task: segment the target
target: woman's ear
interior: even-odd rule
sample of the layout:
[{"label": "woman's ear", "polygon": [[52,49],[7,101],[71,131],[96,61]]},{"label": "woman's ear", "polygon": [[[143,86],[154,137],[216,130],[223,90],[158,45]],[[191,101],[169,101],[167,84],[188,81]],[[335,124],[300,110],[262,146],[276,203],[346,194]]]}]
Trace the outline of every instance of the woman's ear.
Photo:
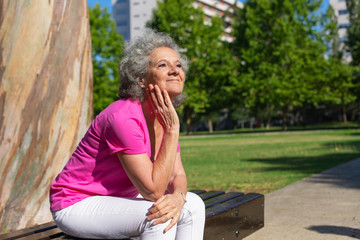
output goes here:
[{"label": "woman's ear", "polygon": [[145,83],[145,78],[140,78],[139,84],[141,88],[146,88]]}]

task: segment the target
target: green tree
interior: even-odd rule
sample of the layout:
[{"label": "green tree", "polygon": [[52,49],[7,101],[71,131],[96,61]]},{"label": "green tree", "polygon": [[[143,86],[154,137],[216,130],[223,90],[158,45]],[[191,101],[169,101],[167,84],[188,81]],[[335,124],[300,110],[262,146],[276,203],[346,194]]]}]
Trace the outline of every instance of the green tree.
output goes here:
[{"label": "green tree", "polygon": [[348,48],[352,56],[352,64],[356,66],[360,66],[360,4],[359,0],[346,0],[347,10],[348,8],[349,13],[349,17],[350,25],[347,31],[348,38],[347,45]]},{"label": "green tree", "polygon": [[239,67],[241,74],[234,86],[240,91],[238,95],[243,98],[247,107],[263,112],[269,112],[267,121],[269,124],[270,113],[276,110],[282,111],[283,129],[287,129],[287,114],[296,107],[302,107],[304,103],[315,101],[314,97],[318,92],[317,86],[323,81],[326,68],[326,60],[323,56],[328,46],[323,41],[323,35],[315,28],[322,23],[322,16],[316,13],[321,4],[320,0],[309,1],[303,0],[249,0],[244,3],[244,8],[237,11],[236,23],[234,30],[235,40],[233,46],[235,54],[239,57],[240,63]]},{"label": "green tree", "polygon": [[93,65],[94,87],[93,91],[94,111],[95,116],[111,103],[118,98],[117,94],[119,85],[118,70],[117,66],[121,59],[124,45],[122,36],[117,33],[115,23],[106,7],[103,10],[97,2],[93,8],[89,8],[90,26],[92,46],[92,59]]},{"label": "green tree", "polygon": [[356,98],[354,90],[356,86],[354,82],[353,71],[353,67],[347,64],[344,64],[341,60],[341,58],[334,58],[329,59],[330,65],[330,70],[328,76],[329,80],[330,92],[328,96],[330,102],[340,105],[342,109],[342,116],[343,122],[347,122],[347,105],[355,102]]},{"label": "green tree", "polygon": [[187,125],[187,132],[189,133],[190,126],[196,115],[208,113],[222,107],[221,101],[225,98],[224,92],[225,86],[229,78],[233,74],[231,66],[232,62],[232,56],[229,50],[220,39],[223,28],[223,22],[220,18],[216,17],[204,24],[205,16],[201,9],[192,6],[193,0],[165,0],[158,2],[158,6],[153,12],[153,17],[147,24],[148,27],[167,33],[179,44],[190,63],[189,69],[186,76],[185,91],[188,97],[181,110],[185,121]]},{"label": "green tree", "polygon": [[339,40],[338,31],[337,20],[333,10],[331,6],[328,9],[327,15],[329,20],[326,26],[326,30],[328,33],[327,37],[331,40],[330,52],[328,62],[328,70],[326,73],[326,77],[327,83],[323,85],[322,89],[323,93],[318,95],[324,96],[320,101],[327,103],[336,104],[341,106],[342,112],[342,118],[344,122],[347,122],[347,106],[350,104],[355,102],[356,98],[356,92],[354,91],[356,87],[354,75],[354,68],[343,61],[344,50]]},{"label": "green tree", "polygon": [[353,92],[357,98],[358,117],[359,125],[360,129],[360,2],[357,0],[346,0],[346,3],[349,14],[350,25],[347,32],[348,36],[347,46],[352,56],[352,65],[355,66],[354,71],[354,79],[353,81],[355,85]]}]

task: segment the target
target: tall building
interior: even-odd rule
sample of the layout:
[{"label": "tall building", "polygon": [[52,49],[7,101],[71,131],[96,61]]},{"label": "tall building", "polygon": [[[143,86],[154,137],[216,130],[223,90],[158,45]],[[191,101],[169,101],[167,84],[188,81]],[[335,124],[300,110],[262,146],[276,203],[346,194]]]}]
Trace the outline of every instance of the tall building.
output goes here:
[{"label": "tall building", "polygon": [[157,0],[112,0],[112,13],[116,23],[117,32],[121,34],[124,38],[127,41],[141,34],[142,31],[145,27],[146,22],[151,19],[152,13],[152,9],[156,7],[157,3]]},{"label": "tall building", "polygon": [[330,4],[334,10],[336,18],[337,18],[338,26],[339,46],[339,50],[344,52],[344,60],[347,62],[351,62],[352,58],[350,52],[346,51],[345,44],[346,41],[348,40],[347,35],[347,30],[350,25],[349,18],[349,12],[347,9],[345,0],[330,0]]},{"label": "tall building", "polygon": [[[123,36],[125,40],[129,40],[139,35],[145,27],[146,22],[151,19],[152,11],[156,6],[157,0],[112,0],[112,13],[116,23],[117,31]],[[221,17],[227,13],[224,19],[225,23],[222,40],[230,42],[233,41],[233,37],[231,36],[232,26],[233,6],[240,8],[244,5],[236,0],[194,0],[194,7],[200,7],[203,9],[205,16],[204,22],[209,23],[211,18],[217,15]]]},{"label": "tall building", "polygon": [[232,28],[232,24],[234,13],[234,7],[238,8],[242,8],[243,7],[243,3],[239,1],[235,0],[195,0],[194,2],[194,6],[196,7],[200,7],[202,8],[205,15],[204,23],[208,23],[210,22],[212,17],[217,16],[224,17],[224,24],[225,22],[224,30],[222,36],[222,40],[224,41],[231,42],[234,40],[232,34],[231,36]]}]

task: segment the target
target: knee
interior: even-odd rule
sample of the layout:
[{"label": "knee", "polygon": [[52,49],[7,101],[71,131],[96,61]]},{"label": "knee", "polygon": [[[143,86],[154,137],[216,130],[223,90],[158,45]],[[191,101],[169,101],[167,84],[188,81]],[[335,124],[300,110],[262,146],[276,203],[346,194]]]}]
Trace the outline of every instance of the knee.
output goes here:
[{"label": "knee", "polygon": [[190,192],[188,192],[186,198],[187,201],[186,206],[190,211],[193,216],[196,215],[200,217],[201,218],[205,218],[205,205],[203,201],[197,194]]}]

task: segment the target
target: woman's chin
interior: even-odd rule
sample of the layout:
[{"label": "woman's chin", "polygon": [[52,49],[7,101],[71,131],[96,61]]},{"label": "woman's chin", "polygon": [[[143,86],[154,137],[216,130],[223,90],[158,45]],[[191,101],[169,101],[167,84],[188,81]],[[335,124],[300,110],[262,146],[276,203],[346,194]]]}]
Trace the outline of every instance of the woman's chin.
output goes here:
[{"label": "woman's chin", "polygon": [[168,95],[169,94],[171,100],[175,99],[177,97],[182,94],[182,91],[168,91]]},{"label": "woman's chin", "polygon": [[183,87],[181,86],[174,86],[170,87],[167,87],[166,89],[171,99],[174,98],[179,95],[182,94],[183,90]]},{"label": "woman's chin", "polygon": [[186,95],[185,93],[182,93],[178,94],[175,98],[171,99],[172,101],[172,103],[175,108],[179,108],[186,99]]}]

